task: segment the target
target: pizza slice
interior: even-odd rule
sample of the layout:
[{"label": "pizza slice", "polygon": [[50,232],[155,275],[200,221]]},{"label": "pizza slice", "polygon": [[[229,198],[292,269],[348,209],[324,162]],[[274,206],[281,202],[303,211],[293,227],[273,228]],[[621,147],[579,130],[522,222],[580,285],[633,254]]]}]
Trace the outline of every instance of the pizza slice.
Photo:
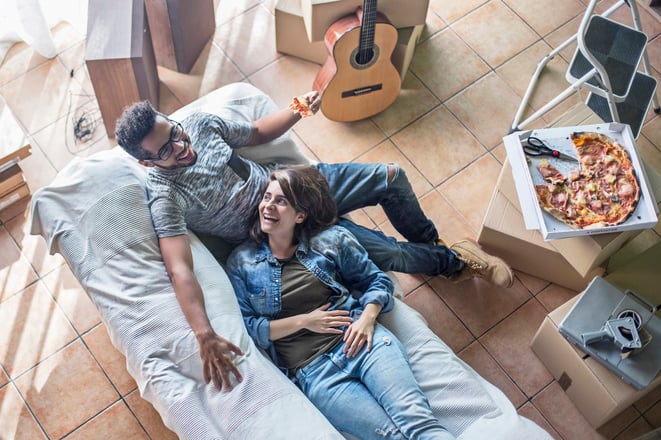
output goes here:
[{"label": "pizza slice", "polygon": [[559,171],[546,159],[542,159],[537,166],[537,168],[541,175],[543,179],[551,183],[555,184],[559,184],[564,182],[568,179]]},{"label": "pizza slice", "polygon": [[289,105],[289,109],[290,109],[301,116],[301,118],[305,118],[313,115],[314,114],[305,100],[304,98],[294,97]]},{"label": "pizza slice", "polygon": [[561,221],[571,227],[578,228],[579,226],[576,221],[577,213],[575,208],[572,203],[573,193],[569,186],[562,184],[558,185],[551,183],[536,185],[535,188],[537,194],[540,207],[545,211],[555,218]]}]

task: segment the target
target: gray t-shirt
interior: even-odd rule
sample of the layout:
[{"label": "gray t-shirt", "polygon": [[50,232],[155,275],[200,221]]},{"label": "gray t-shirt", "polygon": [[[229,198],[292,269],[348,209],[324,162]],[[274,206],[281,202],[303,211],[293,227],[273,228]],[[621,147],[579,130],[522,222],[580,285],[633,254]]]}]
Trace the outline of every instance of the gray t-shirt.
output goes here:
[{"label": "gray t-shirt", "polygon": [[249,141],[253,125],[226,120],[210,113],[195,113],[183,120],[182,124],[198,156],[196,163],[192,166],[172,172],[164,171],[152,166],[147,177],[147,187],[152,218],[157,236],[161,238],[186,234],[186,229],[215,235],[231,243],[239,243],[248,238],[250,215],[262,196],[263,187],[267,181],[270,168],[242,158],[250,170],[250,177],[244,181],[228,165],[231,149],[245,146]]}]

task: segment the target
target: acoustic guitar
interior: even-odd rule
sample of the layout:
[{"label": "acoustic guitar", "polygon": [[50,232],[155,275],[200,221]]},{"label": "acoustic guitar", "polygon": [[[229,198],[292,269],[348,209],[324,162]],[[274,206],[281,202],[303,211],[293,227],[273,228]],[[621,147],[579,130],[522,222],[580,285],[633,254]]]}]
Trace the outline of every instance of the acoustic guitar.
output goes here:
[{"label": "acoustic guitar", "polygon": [[362,8],[358,8],[356,13],[342,18],[331,25],[325,35],[325,43],[330,55],[316,76],[313,87],[321,96],[321,110],[327,118],[335,121],[348,122],[363,119],[380,113],[393,103],[399,94],[401,86],[400,75],[390,60],[399,36],[396,29],[382,13],[376,11],[376,0],[365,0]]}]

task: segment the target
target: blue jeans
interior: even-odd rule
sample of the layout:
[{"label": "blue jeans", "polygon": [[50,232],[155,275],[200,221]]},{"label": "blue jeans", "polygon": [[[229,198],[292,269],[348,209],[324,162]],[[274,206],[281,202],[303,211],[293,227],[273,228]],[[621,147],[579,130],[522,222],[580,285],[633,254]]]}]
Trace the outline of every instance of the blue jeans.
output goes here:
[{"label": "blue jeans", "polygon": [[388,183],[387,164],[346,163],[336,164],[319,163],[317,167],[327,180],[331,191],[337,203],[339,216],[357,209],[380,204],[395,229],[406,238],[409,242],[400,242],[380,232],[358,225],[343,218],[339,224],[350,230],[367,251],[371,260],[382,270],[409,273],[418,273],[449,276],[461,270],[463,265],[454,252],[446,247],[433,244],[438,238],[438,233],[433,223],[423,212],[403,169],[395,164],[396,172],[392,182]]},{"label": "blue jeans", "polygon": [[364,440],[403,439],[425,440],[429,439],[450,440],[454,438],[433,415],[428,401],[414,378],[403,347],[393,334],[378,323],[375,328],[372,350],[368,352],[364,347],[356,356],[349,358],[343,353],[344,344],[340,343],[336,347],[297,371],[296,376],[300,388],[312,402],[329,420],[339,430]]}]

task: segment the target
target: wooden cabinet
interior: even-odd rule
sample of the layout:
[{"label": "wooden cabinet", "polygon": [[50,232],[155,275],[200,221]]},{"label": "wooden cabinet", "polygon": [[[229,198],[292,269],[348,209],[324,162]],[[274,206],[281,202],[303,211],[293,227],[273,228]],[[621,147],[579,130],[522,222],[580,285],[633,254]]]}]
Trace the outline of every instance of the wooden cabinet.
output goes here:
[{"label": "wooden cabinet", "polygon": [[107,135],[112,138],[114,134],[115,123],[125,107],[137,101],[148,100],[158,109],[159,82],[151,36],[144,0],[90,0],[88,8],[88,22],[85,61],[100,109]]},{"label": "wooden cabinet", "polygon": [[30,191],[22,171],[19,164],[20,161],[31,154],[31,148],[23,131],[4,101],[0,98],[0,138],[0,211],[25,197],[29,196]]},{"label": "wooden cabinet", "polygon": [[215,29],[215,17],[213,0],[146,0],[147,13],[157,64],[166,68],[180,72],[189,72],[202,51],[212,37]]}]

